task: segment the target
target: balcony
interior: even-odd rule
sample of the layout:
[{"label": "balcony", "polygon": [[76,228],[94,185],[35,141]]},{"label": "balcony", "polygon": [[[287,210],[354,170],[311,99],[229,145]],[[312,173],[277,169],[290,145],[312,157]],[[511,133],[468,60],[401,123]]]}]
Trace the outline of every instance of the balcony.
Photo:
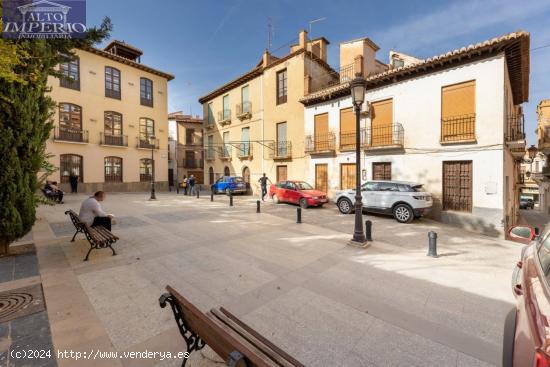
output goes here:
[{"label": "balcony", "polygon": [[187,158],[183,159],[182,164],[180,167],[188,169],[200,169],[204,168],[204,163],[202,159],[190,158]]},{"label": "balcony", "polygon": [[221,126],[228,125],[231,123],[231,110],[229,109],[224,109],[223,111],[219,111],[218,114],[218,121]]},{"label": "balcony", "polygon": [[111,146],[128,147],[127,135],[115,135],[100,133],[100,145]]},{"label": "balcony", "polygon": [[88,130],[80,130],[56,127],[54,131],[54,140],[57,141],[69,142],[80,143],[88,143]]},{"label": "balcony", "polygon": [[159,149],[159,139],[153,139],[155,140],[151,143],[148,139],[142,139],[138,137],[136,140],[137,140],[136,148],[141,149]]},{"label": "balcony", "polygon": [[140,104],[144,106],[153,107],[153,101],[152,97],[150,98],[148,98],[140,97]]},{"label": "balcony", "polygon": [[204,122],[204,125],[205,129],[209,130],[214,128],[215,124],[215,119],[214,121],[213,115],[211,118],[207,118]]},{"label": "balcony", "polygon": [[269,158],[275,160],[287,160],[292,158],[292,146],[291,142],[287,141],[280,141],[278,142],[272,142],[268,144],[269,150]]},{"label": "balcony", "polygon": [[218,148],[218,155],[219,159],[224,160],[226,161],[231,160],[231,151],[232,147],[230,145],[226,145]]},{"label": "balcony", "polygon": [[208,146],[207,148],[206,146],[205,159],[207,161],[211,161],[215,160],[215,148],[212,146]]},{"label": "balcony", "polygon": [[356,146],[356,132],[354,131],[352,132],[340,132],[339,137],[339,150],[342,151],[354,151]]},{"label": "balcony", "polygon": [[247,101],[236,105],[237,114],[236,115],[238,119],[242,121],[246,119],[248,119],[252,117],[252,106],[251,102]]},{"label": "balcony", "polygon": [[368,151],[387,150],[400,150],[404,149],[404,129],[400,123],[394,123],[386,125],[366,128],[362,130],[362,145],[364,149]]},{"label": "balcony", "polygon": [[336,149],[336,135],[332,132],[327,132],[329,133],[309,135],[305,137],[305,152],[311,155],[315,155],[334,154]]},{"label": "balcony", "polygon": [[508,117],[507,122],[505,137],[506,144],[510,150],[513,156],[517,160],[522,160],[525,154],[525,150],[526,144],[524,128],[524,118],[522,114],[517,115]]},{"label": "balcony", "polygon": [[203,141],[201,138],[195,137],[191,139],[186,139],[185,144],[185,146],[189,146],[191,147],[195,146],[199,147],[203,145]]},{"label": "balcony", "polygon": [[240,143],[238,151],[238,158],[242,160],[252,159],[253,155],[252,152],[253,151],[252,147],[253,147],[251,143],[249,142],[247,143]]},{"label": "balcony", "polygon": [[468,114],[470,115],[457,116],[442,118],[441,121],[441,137],[440,144],[453,144],[476,143],[475,128],[475,124],[476,118],[475,114]]}]

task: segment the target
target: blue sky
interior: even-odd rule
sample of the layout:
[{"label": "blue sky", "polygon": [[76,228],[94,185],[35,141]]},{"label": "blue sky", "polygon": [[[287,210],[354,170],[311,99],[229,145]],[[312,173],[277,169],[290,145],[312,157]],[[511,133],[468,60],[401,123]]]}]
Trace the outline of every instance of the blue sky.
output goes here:
[{"label": "blue sky", "polygon": [[115,26],[111,38],[123,40],[143,50],[142,63],[173,74],[177,77],[169,83],[169,111],[182,110],[186,113],[203,114],[197,99],[209,91],[255,66],[267,46],[268,18],[272,19],[274,34],[272,45],[275,54],[288,53],[288,44],[296,40],[299,30],[308,28],[308,22],[323,17],[327,19],[312,25],[312,38],[323,36],[329,40],[329,63],[334,67],[338,67],[338,43],[367,35],[381,47],[377,57],[387,63],[389,49],[394,49],[422,58],[428,57],[520,29],[531,32],[531,66],[529,103],[524,106],[529,144],[535,144],[536,106],[541,99],[550,98],[550,47],[536,48],[550,44],[550,0],[511,0],[407,1],[353,0],[345,1],[323,0],[306,1],[290,0],[147,0],[87,0],[87,25],[98,24],[105,15],[110,16]]}]

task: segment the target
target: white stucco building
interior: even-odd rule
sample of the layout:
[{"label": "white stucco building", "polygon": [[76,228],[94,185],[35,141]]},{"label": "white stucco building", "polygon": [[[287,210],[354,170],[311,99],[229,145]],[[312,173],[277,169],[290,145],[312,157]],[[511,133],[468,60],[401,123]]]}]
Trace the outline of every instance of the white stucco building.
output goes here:
[{"label": "white stucco building", "polygon": [[[520,163],[525,151],[525,140],[521,104],[528,100],[529,62],[529,33],[517,32],[424,60],[400,60],[397,64],[393,56],[389,70],[367,76],[367,91],[361,119],[361,181],[376,179],[417,181],[434,195],[433,218],[499,237],[505,228],[515,223],[518,213]],[[307,178],[311,183],[333,195],[338,190],[355,187],[355,117],[349,92],[349,81],[312,93],[301,100],[305,107],[305,128],[307,152],[310,156]],[[366,74],[359,66],[359,72]]]}]

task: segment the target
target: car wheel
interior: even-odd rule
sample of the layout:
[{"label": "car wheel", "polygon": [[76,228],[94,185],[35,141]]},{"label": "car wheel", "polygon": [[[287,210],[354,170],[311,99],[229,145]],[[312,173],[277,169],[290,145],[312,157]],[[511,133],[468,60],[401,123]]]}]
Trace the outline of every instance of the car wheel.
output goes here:
[{"label": "car wheel", "polygon": [[515,307],[510,310],[505,320],[503,338],[502,367],[513,367],[513,356],[515,340],[516,322],[517,312]]},{"label": "car wheel", "polygon": [[308,206],[307,199],[303,198],[302,197],[299,201],[299,206],[304,209],[308,208],[309,204]]},{"label": "car wheel", "polygon": [[352,204],[350,200],[344,198],[344,199],[339,200],[337,205],[339,210],[342,214],[350,214],[352,211]]},{"label": "car wheel", "polygon": [[414,219],[414,215],[413,211],[410,206],[409,206],[405,204],[399,204],[394,208],[393,213],[394,217],[398,222],[403,223],[410,223]]},{"label": "car wheel", "polygon": [[272,199],[275,204],[279,204],[280,202],[280,201],[277,195],[275,193],[272,197]]}]

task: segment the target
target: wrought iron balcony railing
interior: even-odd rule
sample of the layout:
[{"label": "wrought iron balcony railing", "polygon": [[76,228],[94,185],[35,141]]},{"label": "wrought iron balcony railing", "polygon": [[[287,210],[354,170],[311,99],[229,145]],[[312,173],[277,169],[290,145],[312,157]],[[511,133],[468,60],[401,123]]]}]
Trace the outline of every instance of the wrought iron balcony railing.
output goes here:
[{"label": "wrought iron balcony railing", "polygon": [[311,154],[335,151],[336,147],[336,135],[332,132],[321,134],[315,134],[306,136],[305,141],[305,152]]},{"label": "wrought iron balcony railing", "polygon": [[231,110],[229,109],[224,109],[223,111],[219,111],[218,114],[218,120],[221,125],[225,125],[230,124],[231,120]]},{"label": "wrought iron balcony railing", "polygon": [[151,143],[149,139],[143,139],[139,137],[138,136],[136,146],[137,148],[146,149],[159,149],[159,139],[154,139],[153,143],[152,141]]},{"label": "wrought iron balcony railing", "polygon": [[114,135],[110,134],[100,133],[100,145],[104,145],[117,146],[126,147],[128,146],[127,135]]},{"label": "wrought iron balcony railing", "polygon": [[523,114],[517,114],[519,115],[509,116],[508,118],[505,137],[506,142],[519,141],[525,139],[524,118]]},{"label": "wrought iron balcony railing", "polygon": [[272,159],[290,159],[292,156],[292,145],[290,141],[280,141],[276,142],[272,142],[268,144],[269,150],[269,157]]},{"label": "wrought iron balcony railing", "polygon": [[68,88],[76,90],[80,90],[80,81],[79,79],[75,79],[64,76],[60,78],[60,86],[66,88]]},{"label": "wrought iron balcony railing", "polygon": [[450,143],[457,142],[472,141],[476,139],[475,132],[476,114],[470,114],[468,115],[457,116],[442,118],[441,121],[441,143]]},{"label": "wrought iron balcony railing", "polygon": [[211,146],[207,146],[205,152],[205,159],[208,160],[213,160],[215,159],[216,151],[215,147]]},{"label": "wrought iron balcony railing", "polygon": [[247,118],[250,118],[252,114],[252,103],[249,101],[245,101],[247,102],[240,103],[236,105],[237,117],[241,120],[243,120]]},{"label": "wrought iron balcony railing", "polygon": [[212,129],[215,125],[215,120],[213,116],[209,116],[211,117],[209,119],[208,117],[204,119],[204,125],[206,129]]},{"label": "wrought iron balcony railing", "polygon": [[231,152],[232,148],[230,145],[226,144],[218,149],[218,157],[223,160],[227,160],[231,159]]},{"label": "wrought iron balcony railing", "polygon": [[238,147],[238,157],[241,159],[247,159],[252,157],[252,151],[253,151],[252,147],[253,147],[251,143],[250,142],[246,142],[244,143],[240,143]]},{"label": "wrought iron balcony railing", "polygon": [[339,141],[339,147],[340,151],[350,151],[355,150],[356,146],[356,133],[355,131],[352,131],[348,132],[340,132]]},{"label": "wrought iron balcony railing", "polygon": [[367,128],[362,130],[362,144],[365,149],[381,149],[398,148],[402,149],[404,146],[404,129],[400,123],[391,124]]},{"label": "wrought iron balcony railing", "polygon": [[61,141],[77,142],[84,143],[88,143],[88,131],[84,130],[72,129],[60,127],[56,127],[54,131],[54,140]]},{"label": "wrought iron balcony railing", "polygon": [[183,165],[179,166],[187,169],[191,169],[204,168],[204,163],[202,159],[198,158],[186,158],[182,160],[182,164]]},{"label": "wrought iron balcony railing", "polygon": [[153,107],[153,98],[146,98],[140,97],[140,104],[144,106]]}]

